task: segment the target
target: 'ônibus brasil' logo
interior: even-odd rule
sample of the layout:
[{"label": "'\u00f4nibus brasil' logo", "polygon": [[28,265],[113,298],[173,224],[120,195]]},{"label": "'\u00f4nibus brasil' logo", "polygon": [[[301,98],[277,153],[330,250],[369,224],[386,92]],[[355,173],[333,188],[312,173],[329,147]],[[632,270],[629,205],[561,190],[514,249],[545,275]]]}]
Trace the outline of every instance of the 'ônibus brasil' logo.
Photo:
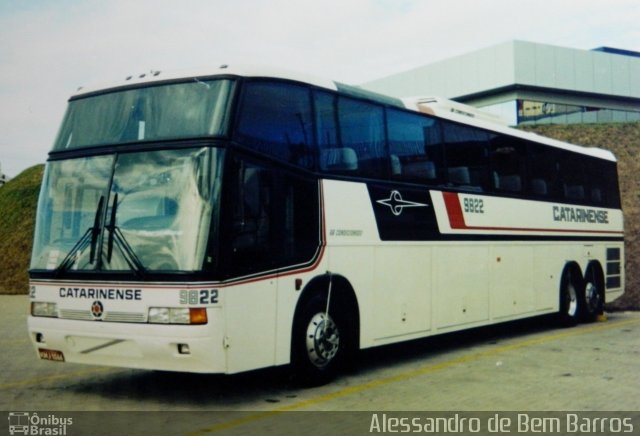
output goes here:
[{"label": "'\u00f4nibus brasil' logo", "polygon": [[45,416],[39,416],[37,412],[9,412],[8,416],[9,426],[9,435],[21,434],[28,435],[64,435],[68,434],[68,427],[73,425],[73,418],[69,417],[60,417],[53,414],[49,414]]},{"label": "'\u00f4nibus brasil' logo", "polygon": [[396,216],[399,216],[402,212],[404,208],[409,207],[428,207],[428,205],[426,204],[408,201],[403,199],[401,195],[397,190],[393,190],[390,194],[389,198],[381,200],[377,200],[377,203],[382,204],[390,208],[391,212]]},{"label": "'\u00f4nibus brasil' logo", "polygon": [[97,300],[92,303],[91,308],[91,312],[94,318],[97,319],[101,319],[103,314],[104,309],[103,305],[99,300],[98,302]]}]

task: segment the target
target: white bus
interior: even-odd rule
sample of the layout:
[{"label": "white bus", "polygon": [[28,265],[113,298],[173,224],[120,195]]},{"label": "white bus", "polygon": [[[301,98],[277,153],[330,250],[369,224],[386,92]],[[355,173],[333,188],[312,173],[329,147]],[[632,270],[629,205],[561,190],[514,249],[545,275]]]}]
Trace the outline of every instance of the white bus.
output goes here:
[{"label": "white bus", "polygon": [[39,201],[30,274],[31,298],[30,337],[40,359],[161,370],[227,374],[290,363],[303,380],[319,383],[329,380],[353,352],[361,349],[554,312],[566,324],[592,320],[624,290],[623,222],[614,156],[609,151],[580,147],[518,131],[455,111],[436,114],[422,100],[400,101],[334,82],[287,73],[226,67],[176,76],[158,72],[131,78],[112,86],[79,90],[72,98],[48,161]]}]

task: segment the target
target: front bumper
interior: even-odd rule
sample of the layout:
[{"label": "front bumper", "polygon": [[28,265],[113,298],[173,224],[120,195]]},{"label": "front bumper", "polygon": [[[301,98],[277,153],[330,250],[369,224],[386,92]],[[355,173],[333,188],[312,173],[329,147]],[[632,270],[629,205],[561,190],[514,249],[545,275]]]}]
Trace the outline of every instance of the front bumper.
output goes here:
[{"label": "front bumper", "polygon": [[39,357],[39,349],[62,351],[65,362],[144,369],[205,373],[227,373],[227,355],[224,345],[224,330],[218,308],[208,308],[209,323],[205,325],[165,325],[71,320],[29,316],[28,327],[31,341]]}]

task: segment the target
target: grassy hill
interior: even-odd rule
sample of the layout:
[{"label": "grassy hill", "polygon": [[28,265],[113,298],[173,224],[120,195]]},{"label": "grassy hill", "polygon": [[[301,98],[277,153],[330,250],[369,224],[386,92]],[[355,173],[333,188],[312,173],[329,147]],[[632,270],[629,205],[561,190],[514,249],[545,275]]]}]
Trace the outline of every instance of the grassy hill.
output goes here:
[{"label": "grassy hill", "polygon": [[43,173],[44,165],[37,165],[26,170],[0,188],[0,250],[2,260],[0,262],[0,293],[9,294],[26,294],[28,290],[28,278],[27,271],[31,254],[33,231],[36,205]]},{"label": "grassy hill", "polygon": [[[524,129],[543,135],[586,146],[596,146],[610,150],[619,158],[620,187],[622,195],[626,232],[625,236],[627,281],[625,295],[613,305],[619,309],[640,309],[640,122],[626,124],[582,125],[571,125],[567,126],[555,125],[528,127]],[[26,170],[0,189],[0,252],[3,260],[0,264],[0,293],[27,293],[28,289],[27,271],[31,249],[36,202],[44,166],[39,165]]]}]

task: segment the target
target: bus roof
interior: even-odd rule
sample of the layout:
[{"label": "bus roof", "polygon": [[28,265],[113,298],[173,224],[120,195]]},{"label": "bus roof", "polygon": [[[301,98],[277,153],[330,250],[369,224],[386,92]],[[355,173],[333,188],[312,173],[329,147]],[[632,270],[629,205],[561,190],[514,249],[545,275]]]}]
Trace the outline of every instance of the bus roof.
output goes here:
[{"label": "bus roof", "polygon": [[488,130],[563,149],[607,160],[616,161],[615,155],[611,152],[602,148],[581,146],[565,142],[510,127],[500,119],[480,109],[438,97],[411,97],[403,100],[407,108],[438,117]]},{"label": "bus roof", "polygon": [[167,72],[152,70],[146,73],[128,76],[123,80],[112,83],[79,88],[71,97],[72,99],[95,93],[100,93],[125,88],[157,83],[193,79],[203,80],[219,76],[265,78],[270,78],[300,82],[333,91],[337,91],[355,97],[367,99],[404,108],[404,104],[401,100],[358,87],[311,75],[280,68],[238,64],[239,65],[231,65],[224,64],[217,67],[201,69],[169,71]]},{"label": "bus roof", "polygon": [[164,71],[152,70],[146,73],[131,75],[118,82],[79,88],[71,97],[72,99],[96,93],[150,84],[189,79],[205,79],[217,76],[260,77],[295,81],[334,91],[338,91],[344,94],[410,110],[429,114],[433,116],[524,139],[607,160],[616,161],[615,156],[610,151],[593,147],[586,147],[572,144],[509,127],[472,107],[437,97],[415,97],[401,100],[361,88],[306,74],[280,68],[248,65],[230,65],[224,64],[217,67],[188,70]]},{"label": "bus roof", "polygon": [[130,75],[120,81],[111,83],[84,87],[80,87],[71,97],[80,97],[86,94],[108,91],[120,88],[172,81],[194,79],[202,80],[217,76],[262,77],[275,78],[300,82],[335,91],[339,90],[336,82],[330,80],[279,68],[247,65],[231,65],[224,64],[214,67],[186,70],[165,71],[153,70],[143,73]]}]

